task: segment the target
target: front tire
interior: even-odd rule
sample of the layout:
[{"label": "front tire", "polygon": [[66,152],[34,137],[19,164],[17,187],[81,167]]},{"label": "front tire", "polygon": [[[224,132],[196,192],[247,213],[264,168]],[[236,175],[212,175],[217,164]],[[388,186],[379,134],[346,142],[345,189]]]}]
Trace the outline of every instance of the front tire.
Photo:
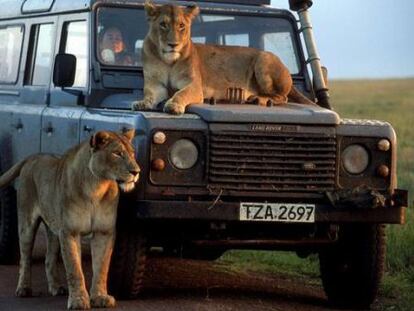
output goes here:
[{"label": "front tire", "polygon": [[336,307],[359,308],[369,308],[376,297],[383,273],[384,269],[386,245],[385,244],[385,225],[372,225],[362,224],[360,225],[343,225],[339,233],[339,240],[335,245],[323,250],[319,253],[321,277],[324,289],[330,303]]},{"label": "front tire", "polygon": [[147,254],[147,248],[145,236],[142,233],[131,231],[118,230],[113,253],[112,255],[108,281],[109,293],[118,298],[133,299],[137,297],[141,290],[144,276]]},{"label": "front tire", "polygon": [[16,193],[13,187],[7,187],[0,190],[0,264],[17,264],[19,256],[18,236],[17,223]]}]

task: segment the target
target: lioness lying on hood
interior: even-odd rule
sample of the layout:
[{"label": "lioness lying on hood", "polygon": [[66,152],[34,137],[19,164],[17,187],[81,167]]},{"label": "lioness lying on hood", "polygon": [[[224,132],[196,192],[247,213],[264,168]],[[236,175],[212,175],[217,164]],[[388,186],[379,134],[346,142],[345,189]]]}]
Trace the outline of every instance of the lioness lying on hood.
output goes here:
[{"label": "lioness lying on hood", "polygon": [[149,31],[144,41],[142,56],[144,71],[144,99],[133,103],[132,109],[137,110],[155,109],[158,104],[164,100],[168,99],[163,110],[173,114],[183,114],[188,104],[202,103],[204,99],[229,100],[229,91],[242,89],[247,102],[262,105],[275,105],[287,103],[288,98],[300,103],[314,104],[294,88],[291,76],[287,68],[276,55],[252,48],[244,47],[209,45],[193,43],[191,39],[191,22],[199,13],[199,8],[194,5],[183,7],[172,5],[166,5],[158,6],[146,1],[145,8],[149,21]]}]

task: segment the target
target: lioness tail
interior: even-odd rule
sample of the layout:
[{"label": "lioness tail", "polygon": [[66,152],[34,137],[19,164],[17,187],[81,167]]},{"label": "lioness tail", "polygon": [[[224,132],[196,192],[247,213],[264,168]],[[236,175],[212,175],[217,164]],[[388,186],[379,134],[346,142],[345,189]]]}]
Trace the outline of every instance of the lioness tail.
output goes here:
[{"label": "lioness tail", "polygon": [[9,184],[16,178],[20,175],[20,172],[25,163],[26,163],[27,159],[26,159],[19,162],[13,166],[7,171],[2,175],[0,177],[0,188],[1,188],[8,185]]},{"label": "lioness tail", "polygon": [[312,101],[305,96],[294,86],[293,85],[290,92],[288,95],[289,102],[290,101],[297,103],[311,105],[318,105]]}]

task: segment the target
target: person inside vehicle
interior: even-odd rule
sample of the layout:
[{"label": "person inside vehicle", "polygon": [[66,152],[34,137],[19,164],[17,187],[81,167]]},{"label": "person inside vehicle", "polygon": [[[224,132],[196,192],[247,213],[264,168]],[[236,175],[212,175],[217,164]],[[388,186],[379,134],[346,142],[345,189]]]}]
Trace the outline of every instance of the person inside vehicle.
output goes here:
[{"label": "person inside vehicle", "polygon": [[127,50],[125,42],[123,38],[122,32],[116,27],[110,27],[101,32],[100,49],[100,55],[101,59],[104,63],[114,65],[129,66],[134,65],[134,61],[132,56]]}]

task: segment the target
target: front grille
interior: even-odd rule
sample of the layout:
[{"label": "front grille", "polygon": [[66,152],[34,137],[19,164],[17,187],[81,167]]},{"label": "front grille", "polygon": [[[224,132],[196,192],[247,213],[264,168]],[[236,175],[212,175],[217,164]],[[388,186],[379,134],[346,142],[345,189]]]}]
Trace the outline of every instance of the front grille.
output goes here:
[{"label": "front grille", "polygon": [[223,131],[212,132],[210,136],[209,179],[210,188],[218,190],[267,192],[308,192],[319,193],[333,190],[335,183],[336,151],[336,140],[333,134],[315,133],[267,133]]}]

